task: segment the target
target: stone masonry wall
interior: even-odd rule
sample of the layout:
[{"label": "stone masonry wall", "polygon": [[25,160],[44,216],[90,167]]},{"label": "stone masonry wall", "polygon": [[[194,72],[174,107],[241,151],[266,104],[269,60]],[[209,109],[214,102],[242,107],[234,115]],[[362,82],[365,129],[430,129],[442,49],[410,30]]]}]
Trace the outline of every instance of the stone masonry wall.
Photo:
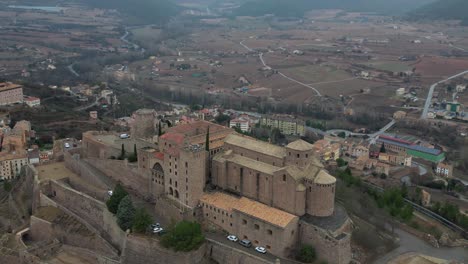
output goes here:
[{"label": "stone masonry wall", "polygon": [[73,216],[93,231],[95,230],[105,239],[118,249],[121,250],[125,239],[125,233],[121,231],[116,222],[115,218],[107,209],[104,203],[97,200],[85,194],[79,192],[55,181],[50,181],[49,188],[42,188],[50,192],[45,195],[43,194],[41,198],[41,205],[45,206],[48,205],[58,207],[67,213]]},{"label": "stone masonry wall", "polygon": [[79,156],[72,156],[72,154],[68,152],[65,152],[64,155],[65,166],[73,172],[82,178],[87,182],[97,187],[102,189],[106,189],[107,188],[106,184],[99,180],[100,178],[90,169],[86,166],[84,166],[82,162],[79,158]]},{"label": "stone masonry wall", "polygon": [[[96,234],[93,235],[88,229],[87,232],[81,232],[74,230],[70,230],[70,226],[65,226],[62,224],[55,224],[34,216],[32,215],[30,225],[30,232],[32,240],[50,240],[56,237],[61,242],[68,245],[91,250],[101,255],[111,258],[117,258],[118,252],[103,239]],[[76,226],[76,222],[72,225]]]},{"label": "stone masonry wall", "polygon": [[244,252],[234,248],[229,247],[213,240],[208,240],[206,244],[207,250],[207,256],[214,260],[218,263],[229,264],[272,264],[275,262],[270,262],[264,259],[258,257],[254,255],[247,254]]},{"label": "stone masonry wall", "polygon": [[114,180],[120,182],[124,186],[129,189],[134,190],[135,192],[140,194],[144,197],[150,197],[150,190],[148,182],[149,180],[142,175],[138,173],[138,169],[132,164],[128,164],[126,161],[101,159],[85,159],[86,162]]},{"label": "stone masonry wall", "polygon": [[332,235],[325,231],[312,225],[307,223],[308,222],[301,221],[301,225],[300,232],[301,236],[300,240],[302,244],[308,244],[313,246],[316,250],[318,257],[325,260],[331,264],[348,264],[351,260],[351,236],[349,235],[338,240],[332,237]]},{"label": "stone masonry wall", "polygon": [[154,263],[157,259],[157,263],[174,264],[194,264],[201,263],[204,257],[206,250],[205,245],[203,245],[197,250],[189,252],[176,252],[164,248],[160,245],[158,240],[147,238],[132,235],[128,235],[125,248],[122,254],[122,264],[143,264]]}]

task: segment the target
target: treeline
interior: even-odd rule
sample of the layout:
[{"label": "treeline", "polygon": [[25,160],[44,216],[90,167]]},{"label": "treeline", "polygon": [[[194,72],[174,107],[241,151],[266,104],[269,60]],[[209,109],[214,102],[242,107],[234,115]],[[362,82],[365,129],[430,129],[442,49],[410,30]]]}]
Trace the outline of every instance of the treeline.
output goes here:
[{"label": "treeline", "polygon": [[343,9],[347,11],[372,12],[376,12],[386,14],[396,14],[405,12],[412,9],[420,7],[432,1],[430,0],[411,0],[413,1],[401,0],[388,1],[386,0],[329,0],[325,1],[315,0],[292,0],[288,1],[278,0],[256,0],[252,1],[249,1],[240,6],[234,13],[235,15],[250,16],[260,16],[268,14],[273,14],[277,16],[288,17],[302,17],[307,12],[316,9]]},{"label": "treeline", "polygon": [[84,3],[93,7],[105,9],[115,9],[124,14],[132,18],[132,21],[136,24],[164,24],[181,11],[181,7],[180,7],[171,1],[167,0],[134,0],[130,1],[126,0],[80,0]]},{"label": "treeline", "polygon": [[432,211],[455,223],[465,229],[468,229],[468,216],[460,212],[459,206],[451,204],[447,202],[444,203],[436,202],[431,208]]},{"label": "treeline", "polygon": [[409,13],[408,18],[411,19],[427,19],[425,20],[438,19],[462,20],[462,25],[468,25],[468,1],[464,0],[438,0],[414,11]]}]

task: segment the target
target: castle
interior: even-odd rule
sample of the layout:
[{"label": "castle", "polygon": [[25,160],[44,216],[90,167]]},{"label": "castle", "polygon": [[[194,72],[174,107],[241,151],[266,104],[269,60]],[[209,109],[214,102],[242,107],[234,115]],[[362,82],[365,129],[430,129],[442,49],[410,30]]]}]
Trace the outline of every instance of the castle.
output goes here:
[{"label": "castle", "polygon": [[[340,264],[349,263],[351,259],[351,221],[343,208],[336,206],[334,201],[336,184],[336,179],[328,173],[314,155],[312,144],[298,139],[284,148],[237,134],[232,129],[204,121],[179,125],[168,129],[155,143],[147,139],[153,138],[157,120],[149,122],[143,118],[145,130],[138,129],[139,123],[137,118],[131,131],[139,131],[138,137],[125,140],[111,133],[89,132],[83,134],[82,157],[89,160],[97,160],[96,165],[110,176],[121,177],[123,184],[132,189],[137,190],[147,199],[156,203],[155,209],[168,208],[167,204],[176,208],[184,218],[195,218],[209,227],[236,235],[241,239],[248,239],[256,246],[266,247],[269,252],[277,256],[287,258],[302,244],[311,244],[316,248],[318,255],[329,263]],[[112,170],[104,170],[106,161],[113,162],[110,158],[118,155],[122,144],[128,149],[132,149],[134,145],[138,147],[138,164],[130,165],[131,171],[123,176],[117,176],[119,169],[123,173],[124,168]]]}]

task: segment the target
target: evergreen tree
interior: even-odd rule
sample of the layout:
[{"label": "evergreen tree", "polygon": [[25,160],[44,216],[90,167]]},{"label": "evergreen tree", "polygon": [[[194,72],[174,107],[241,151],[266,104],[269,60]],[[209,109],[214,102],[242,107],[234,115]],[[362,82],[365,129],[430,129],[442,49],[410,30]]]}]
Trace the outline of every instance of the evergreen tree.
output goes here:
[{"label": "evergreen tree", "polygon": [[139,233],[145,233],[148,227],[153,221],[152,217],[148,214],[144,208],[140,208],[136,210],[136,211],[133,223],[133,231]]},{"label": "evergreen tree", "polygon": [[138,157],[136,144],[134,144],[134,150],[133,154],[131,158],[131,162],[136,162],[138,161]]},{"label": "evergreen tree", "polygon": [[121,154],[119,158],[119,160],[121,160],[125,159],[125,155],[126,151],[125,153],[125,147],[123,143],[121,146]]},{"label": "evergreen tree", "polygon": [[210,145],[209,147],[210,140],[209,142],[210,136],[209,128],[208,126],[207,131],[205,145],[205,150],[209,152],[210,150]]},{"label": "evergreen tree", "polygon": [[160,137],[162,134],[162,125],[161,121],[159,121],[158,130],[158,136]]},{"label": "evergreen tree", "polygon": [[135,209],[129,195],[126,195],[121,201],[118,207],[118,210],[116,215],[118,224],[121,228],[121,229],[125,231],[131,228],[133,225],[135,214]]},{"label": "evergreen tree", "polygon": [[120,184],[117,184],[113,191],[112,195],[106,203],[108,209],[111,213],[116,214],[118,210],[118,207],[121,201],[124,197],[128,195],[128,194],[123,188]]}]

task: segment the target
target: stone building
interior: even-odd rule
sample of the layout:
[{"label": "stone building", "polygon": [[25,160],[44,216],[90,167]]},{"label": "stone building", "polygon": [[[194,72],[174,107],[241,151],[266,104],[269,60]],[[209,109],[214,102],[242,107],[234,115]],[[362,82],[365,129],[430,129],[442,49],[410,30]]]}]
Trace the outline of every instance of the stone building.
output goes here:
[{"label": "stone building", "polygon": [[19,151],[12,153],[4,152],[0,152],[0,178],[5,179],[11,179],[17,176],[20,172],[22,167],[28,164],[29,164],[28,155],[26,151],[22,150],[23,151]]},{"label": "stone building", "polygon": [[[252,241],[255,246],[264,246],[272,254],[283,257],[289,257],[292,251],[302,244],[312,244],[322,258],[333,264],[346,264],[351,260],[350,238],[351,230],[351,222],[343,209],[334,205],[336,179],[329,175],[314,155],[313,146],[305,141],[299,140],[291,143],[284,148],[238,135],[232,129],[204,121],[198,121],[190,124],[182,124],[168,129],[164,135],[160,137],[157,145],[138,145],[138,156],[137,173],[130,173],[122,181],[131,184],[131,188],[139,190],[151,200],[156,201],[156,210],[164,210],[163,214],[173,213],[171,206],[177,208],[179,217],[192,216],[208,225]],[[83,157],[97,157],[99,166],[110,171],[103,163],[107,163],[111,166],[123,161],[109,160],[109,156],[119,152],[118,137],[95,132],[88,132],[83,135]],[[208,137],[209,146],[205,146]]]},{"label": "stone building", "polygon": [[8,105],[16,103],[23,103],[23,87],[20,85],[15,84],[8,82],[2,82],[4,83],[0,83],[0,106],[4,105]]},{"label": "stone building", "polygon": [[278,128],[282,134],[286,135],[305,136],[305,122],[299,119],[286,115],[274,115],[272,116],[265,116],[260,119],[260,125],[269,127],[274,128]]},{"label": "stone building", "polygon": [[151,109],[140,109],[133,113],[133,117],[134,121],[131,126],[131,132],[132,137],[137,138],[141,138],[145,139],[150,138],[157,134],[156,126],[157,124],[157,114],[155,110]]},{"label": "stone building", "polygon": [[[225,139],[224,150],[214,157],[212,166],[213,184],[221,191],[229,194],[213,194],[217,199],[207,195],[202,202],[206,219],[227,231],[251,240],[255,246],[266,246],[273,254],[285,257],[291,253],[291,249],[301,243],[310,243],[315,246],[319,255],[324,256],[331,263],[347,263],[351,260],[350,251],[350,222],[344,210],[335,208],[334,202],[336,179],[327,173],[314,155],[314,146],[304,141],[300,140],[291,143],[284,148],[238,135],[232,134]],[[248,213],[237,208],[245,201],[253,207],[263,207],[265,218],[255,217]],[[211,207],[215,208],[219,202],[236,205],[232,207],[226,206],[221,209],[230,214],[228,220],[222,218],[223,214],[217,216],[213,214]],[[275,221],[267,221],[266,216],[278,214],[279,210],[283,215],[274,219],[289,219],[279,226]],[[274,244],[271,238],[272,232],[278,233]],[[241,197],[239,201],[233,203],[234,195]],[[326,226],[331,222],[337,223],[333,226]],[[331,249],[334,253],[330,254]]]}]

